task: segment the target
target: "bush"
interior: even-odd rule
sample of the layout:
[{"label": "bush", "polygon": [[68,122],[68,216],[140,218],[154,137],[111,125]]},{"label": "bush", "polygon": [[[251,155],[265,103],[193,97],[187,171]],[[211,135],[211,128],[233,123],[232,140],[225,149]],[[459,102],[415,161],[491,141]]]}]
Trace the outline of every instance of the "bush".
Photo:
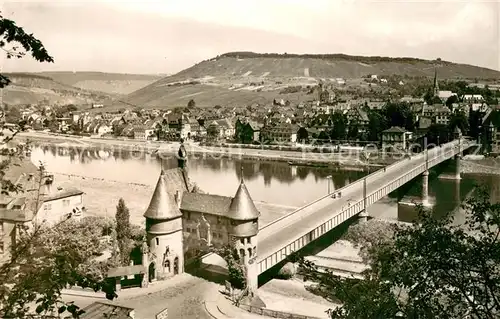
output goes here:
[{"label": "bush", "polygon": [[295,264],[291,262],[288,262],[280,269],[278,273],[277,278],[282,279],[288,280],[295,276],[297,272],[297,268]]}]

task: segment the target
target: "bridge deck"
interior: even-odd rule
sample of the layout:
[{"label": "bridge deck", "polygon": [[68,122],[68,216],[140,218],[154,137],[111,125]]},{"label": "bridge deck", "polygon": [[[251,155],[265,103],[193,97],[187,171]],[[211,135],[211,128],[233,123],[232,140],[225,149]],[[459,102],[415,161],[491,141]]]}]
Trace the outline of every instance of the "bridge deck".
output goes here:
[{"label": "bridge deck", "polygon": [[[301,249],[310,242],[362,211],[365,203],[363,196],[363,180],[359,180],[333,193],[342,192],[341,198],[334,199],[330,196],[323,197],[317,201],[270,224],[265,226],[259,231],[258,254],[257,261],[259,265],[259,273],[263,272],[280,262],[292,252]],[[409,159],[404,159],[387,167],[385,171],[382,169],[366,177],[366,192],[367,196],[366,203],[367,207],[414,178],[426,171],[426,153],[421,153]],[[430,149],[427,156],[427,168],[430,168],[454,156],[459,152],[459,141],[453,141],[441,147]],[[468,148],[470,144],[463,140],[460,145],[461,150]]]}]

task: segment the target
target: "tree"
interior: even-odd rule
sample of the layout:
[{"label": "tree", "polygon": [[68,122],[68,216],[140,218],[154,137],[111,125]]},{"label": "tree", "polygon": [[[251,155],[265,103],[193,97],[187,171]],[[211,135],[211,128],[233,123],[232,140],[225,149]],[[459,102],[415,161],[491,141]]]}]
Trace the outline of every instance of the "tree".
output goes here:
[{"label": "tree", "polygon": [[[21,58],[27,54],[25,53],[30,53],[33,58],[40,62],[54,62],[53,58],[50,56],[41,42],[31,34],[26,33],[23,28],[17,26],[13,20],[7,19],[0,14],[0,48],[5,51],[7,59],[16,58]],[[0,73],[0,88],[3,88],[11,82],[7,77]]]},{"label": "tree", "polygon": [[364,273],[365,280],[339,278],[330,272],[321,272],[312,264],[301,260],[302,272],[306,278],[317,282],[315,290],[321,292],[328,298],[341,303],[341,307],[330,312],[331,318],[395,318],[397,314],[404,318],[495,318],[500,317],[500,226],[500,203],[491,203],[486,189],[479,187],[463,206],[466,214],[466,222],[459,225],[455,224],[452,215],[439,219],[433,217],[431,212],[425,211],[420,207],[419,222],[409,226],[397,226],[391,241],[381,242],[377,248],[370,251],[370,269]]},{"label": "tree", "polygon": [[188,102],[187,106],[188,108],[192,108],[196,107],[196,104],[194,100],[192,99]]},{"label": "tree", "polygon": [[458,95],[453,95],[451,96],[447,99],[445,104],[451,109],[452,105],[452,104],[460,102],[459,101],[459,100],[457,96]]},{"label": "tree", "polygon": [[390,127],[394,126],[398,126],[406,129],[409,131],[414,131],[415,126],[415,122],[414,115],[409,105],[404,103],[392,103],[388,102],[385,106],[383,110],[383,114],[385,115],[387,122]]},{"label": "tree", "polygon": [[368,114],[369,121],[367,131],[368,137],[366,138],[370,141],[380,141],[380,136],[381,132],[388,128],[387,121],[386,117],[385,117],[377,111],[369,111]]},{"label": "tree", "polygon": [[120,254],[120,258],[122,265],[128,265],[130,260],[131,244],[131,234],[130,215],[129,210],[126,206],[124,201],[121,197],[116,208],[116,213],[115,217],[116,221],[116,233]]},{"label": "tree", "polygon": [[34,318],[34,313],[47,316],[56,313],[62,314],[69,312],[73,318],[78,318],[82,312],[76,304],[64,302],[61,298],[62,290],[70,286],[76,286],[104,291],[109,299],[116,297],[113,283],[105,280],[109,268],[115,266],[106,261],[99,261],[95,260],[108,248],[106,242],[102,241],[102,237],[108,235],[112,224],[99,217],[88,217],[79,222],[69,218],[51,227],[44,225],[37,225],[32,230],[20,226],[16,244],[11,246],[11,259],[0,267],[0,280],[2,284],[0,288],[0,317],[5,318]]},{"label": "tree", "polygon": [[469,122],[467,117],[464,112],[455,112],[450,116],[449,131],[451,133],[453,133],[455,128],[458,127],[461,131],[462,133],[466,134],[469,130]]},{"label": "tree", "polygon": [[13,123],[15,124],[20,122],[22,117],[20,112],[18,108],[16,106],[12,106],[6,110],[5,117],[5,122],[8,123]]},{"label": "tree", "polygon": [[335,112],[335,113],[331,115],[332,127],[330,134],[332,140],[345,140],[347,132],[347,119],[345,115],[343,113],[339,112]]}]

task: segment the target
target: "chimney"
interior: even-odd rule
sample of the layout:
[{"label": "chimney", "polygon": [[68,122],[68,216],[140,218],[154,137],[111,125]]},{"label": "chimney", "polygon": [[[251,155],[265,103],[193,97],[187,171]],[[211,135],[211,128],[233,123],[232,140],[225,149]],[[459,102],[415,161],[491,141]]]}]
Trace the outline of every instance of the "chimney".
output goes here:
[{"label": "chimney", "polygon": [[52,185],[51,183],[47,183],[46,185],[45,183],[45,193],[46,195],[50,195],[52,192]]},{"label": "chimney", "polygon": [[178,207],[180,208],[181,200],[181,195],[179,190],[177,190],[175,194],[175,200]]}]

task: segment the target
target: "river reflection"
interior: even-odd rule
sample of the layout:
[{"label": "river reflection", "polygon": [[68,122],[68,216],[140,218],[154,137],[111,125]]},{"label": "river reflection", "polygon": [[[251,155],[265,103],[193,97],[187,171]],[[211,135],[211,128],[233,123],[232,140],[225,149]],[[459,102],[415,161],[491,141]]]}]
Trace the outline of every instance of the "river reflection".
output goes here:
[{"label": "river reflection", "polygon": [[[237,188],[242,175],[249,190],[254,200],[290,206],[300,206],[327,194],[329,186],[332,190],[340,188],[356,180],[369,173],[364,171],[343,171],[331,169],[296,166],[291,166],[286,163],[212,158],[208,155],[205,159],[192,156],[188,161],[188,169],[190,177],[203,190],[213,194],[233,196]],[[67,149],[53,146],[34,147],[32,154],[33,163],[44,162],[48,171],[52,172],[77,175],[131,183],[151,185],[155,184],[162,166],[167,169],[177,166],[176,159],[172,157],[162,160],[147,154],[137,154],[121,151],[112,152],[98,149],[79,149],[71,148]],[[327,179],[330,174],[331,180]]]},{"label": "river reflection", "polygon": [[[200,188],[209,193],[228,196],[233,196],[242,176],[254,200],[296,207],[301,206],[327,194],[328,189],[338,189],[366,175],[368,171],[343,171],[327,168],[321,168],[294,166],[279,162],[245,161],[234,159],[214,158],[210,156],[203,158],[191,156],[188,162],[188,169],[190,177]],[[43,162],[49,172],[77,175],[121,182],[155,185],[162,165],[166,169],[178,166],[176,160],[172,157],[161,160],[148,154],[117,150],[64,148],[52,146],[36,146],[31,154],[34,163]],[[493,200],[500,201],[500,175],[464,175],[461,181],[441,180],[431,172],[429,187],[429,194],[438,216],[452,212],[471,191],[475,184],[485,184],[490,187]],[[421,183],[417,180],[369,208],[370,214],[378,217],[411,221],[415,215],[415,209],[406,205],[397,205],[399,199],[418,198],[421,191]],[[331,175],[331,180],[326,177]]]}]

